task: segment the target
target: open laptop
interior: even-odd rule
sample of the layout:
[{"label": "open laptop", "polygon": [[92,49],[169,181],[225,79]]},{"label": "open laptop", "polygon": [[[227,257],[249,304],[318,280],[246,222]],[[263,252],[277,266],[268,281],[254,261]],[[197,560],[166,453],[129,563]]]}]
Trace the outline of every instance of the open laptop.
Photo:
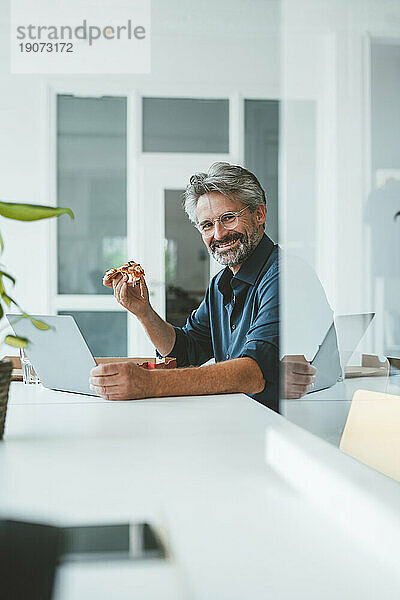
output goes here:
[{"label": "open laptop", "polygon": [[72,316],[66,315],[49,316],[45,315],[30,315],[36,319],[43,321],[51,327],[47,330],[40,330],[34,326],[29,318],[20,318],[21,314],[5,314],[16,336],[29,338],[29,343],[25,352],[44,386],[51,389],[97,396],[90,390],[89,381],[90,371],[96,364],[84,338]]},{"label": "open laptop", "polygon": [[[311,364],[317,369],[314,387],[309,393],[312,393],[332,386],[343,378],[343,370],[375,315],[375,313],[364,313],[366,314],[343,315],[336,317],[335,321],[331,325]],[[338,335],[340,343],[338,345]],[[341,350],[339,354],[339,346]]]}]

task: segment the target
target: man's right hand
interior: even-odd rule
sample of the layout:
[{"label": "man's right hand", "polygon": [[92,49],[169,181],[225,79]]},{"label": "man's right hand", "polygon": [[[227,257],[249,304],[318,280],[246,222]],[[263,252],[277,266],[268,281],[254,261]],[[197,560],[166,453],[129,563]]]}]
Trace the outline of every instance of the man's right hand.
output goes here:
[{"label": "man's right hand", "polygon": [[282,386],[284,398],[289,399],[298,399],[313,389],[315,380],[316,368],[309,363],[304,357],[290,356],[285,356],[281,362],[281,368]]},{"label": "man's right hand", "polygon": [[121,305],[134,315],[141,321],[145,319],[151,309],[148,290],[144,277],[141,277],[141,281],[143,290],[143,298],[141,295],[139,282],[136,284],[128,283],[128,276],[119,274],[109,283],[106,279],[103,284],[108,287],[112,287],[114,292],[114,296]]}]

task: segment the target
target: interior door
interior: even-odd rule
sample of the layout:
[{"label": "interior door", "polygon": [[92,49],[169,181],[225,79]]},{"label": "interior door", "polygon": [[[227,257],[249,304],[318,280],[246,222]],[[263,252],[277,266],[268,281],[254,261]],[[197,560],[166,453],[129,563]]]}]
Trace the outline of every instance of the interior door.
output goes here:
[{"label": "interior door", "polygon": [[[152,306],[160,315],[176,326],[183,325],[190,312],[198,306],[208,286],[209,278],[221,268],[209,255],[199,233],[189,220],[181,205],[182,195],[193,172],[207,171],[210,165],[222,157],[206,154],[193,156],[167,156],[157,157],[149,155],[142,157],[138,175],[138,180],[136,221],[135,260],[141,263],[145,271]],[[132,332],[133,353],[141,355],[153,355],[154,349],[141,328],[136,327]]]}]

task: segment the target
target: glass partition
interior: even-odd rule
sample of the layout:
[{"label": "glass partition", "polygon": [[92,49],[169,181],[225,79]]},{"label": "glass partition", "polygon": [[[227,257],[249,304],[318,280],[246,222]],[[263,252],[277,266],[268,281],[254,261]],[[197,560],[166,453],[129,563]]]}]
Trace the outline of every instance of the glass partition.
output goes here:
[{"label": "glass partition", "polygon": [[[314,361],[317,367],[314,391],[290,399],[283,385],[281,392],[281,413],[368,464],[400,479],[363,454],[350,449],[348,441],[355,423],[361,424],[366,440],[383,434],[381,415],[386,418],[390,411],[388,394],[400,396],[400,219],[400,31],[393,25],[400,20],[400,7],[388,2],[332,2],[322,4],[316,0],[307,2],[282,0],[282,45],[280,123],[279,236],[281,247],[281,353],[286,362]],[[283,364],[282,372],[290,368]]]}]

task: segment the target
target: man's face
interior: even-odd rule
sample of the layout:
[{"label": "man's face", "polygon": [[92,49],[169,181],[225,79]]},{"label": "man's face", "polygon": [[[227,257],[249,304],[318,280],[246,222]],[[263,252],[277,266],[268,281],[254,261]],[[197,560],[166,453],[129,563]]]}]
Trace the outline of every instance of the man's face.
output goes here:
[{"label": "man's face", "polygon": [[[259,205],[253,214],[247,209],[240,214],[237,227],[232,230],[226,229],[216,220],[213,234],[209,237],[202,238],[210,254],[219,262],[230,267],[235,272],[253,251],[260,241],[266,216],[264,205]],[[196,210],[198,223],[201,224],[206,221],[212,221],[226,212],[240,212],[245,206],[240,200],[228,198],[218,192],[210,192],[199,197]]]}]

